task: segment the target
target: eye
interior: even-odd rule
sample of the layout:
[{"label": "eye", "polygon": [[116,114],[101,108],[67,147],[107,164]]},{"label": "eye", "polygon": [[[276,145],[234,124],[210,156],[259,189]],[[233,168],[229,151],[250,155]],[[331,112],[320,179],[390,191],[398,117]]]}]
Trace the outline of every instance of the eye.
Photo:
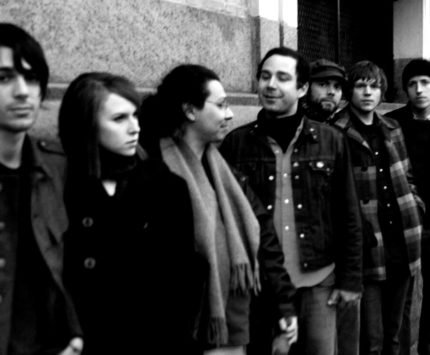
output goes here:
[{"label": "eye", "polygon": [[13,73],[7,72],[0,72],[0,83],[7,83],[11,81],[14,77],[15,75]]},{"label": "eye", "polygon": [[24,76],[25,80],[30,83],[39,83],[40,81],[36,73],[30,71],[30,72],[25,73]]},{"label": "eye", "polygon": [[122,114],[115,116],[111,119],[115,122],[121,122],[127,119],[127,115],[123,114]]},{"label": "eye", "polygon": [[278,73],[277,76],[278,80],[282,82],[285,82],[291,80],[291,76],[289,74],[285,73]]},{"label": "eye", "polygon": [[260,76],[261,81],[262,80],[266,80],[264,81],[270,80],[271,76],[271,74],[269,72],[265,72],[263,71]]}]

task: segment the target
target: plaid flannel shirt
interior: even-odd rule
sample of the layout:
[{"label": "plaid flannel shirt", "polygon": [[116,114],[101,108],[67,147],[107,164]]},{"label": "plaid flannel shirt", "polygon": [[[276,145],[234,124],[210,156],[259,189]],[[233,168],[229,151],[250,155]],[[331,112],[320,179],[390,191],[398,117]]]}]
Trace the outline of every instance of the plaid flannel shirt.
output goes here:
[{"label": "plaid flannel shirt", "polygon": [[[424,209],[424,204],[416,193],[416,188],[412,181],[411,168],[402,131],[396,121],[375,113],[380,124],[385,138],[384,142],[389,157],[390,167],[390,174],[394,191],[401,215],[401,220],[403,227],[403,234],[407,250],[407,254],[410,272],[413,276],[420,268],[420,249],[422,228],[419,208]],[[385,251],[378,216],[377,185],[376,177],[377,177],[376,167],[374,163],[367,166],[362,166],[353,161],[353,169],[364,219],[370,223],[377,242],[376,246],[372,246],[369,251],[369,258],[364,261],[364,278],[368,280],[386,280]],[[358,148],[360,156],[371,155],[370,161],[374,162],[373,153],[369,145],[352,125],[348,107],[338,114],[333,123],[337,127],[344,131],[350,143],[351,151]]]}]

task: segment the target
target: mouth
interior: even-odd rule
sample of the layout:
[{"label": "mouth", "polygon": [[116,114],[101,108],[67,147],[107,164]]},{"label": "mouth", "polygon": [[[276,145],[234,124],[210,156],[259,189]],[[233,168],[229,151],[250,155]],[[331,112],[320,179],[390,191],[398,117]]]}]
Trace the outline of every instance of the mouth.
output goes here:
[{"label": "mouth", "polygon": [[30,105],[14,105],[9,108],[10,111],[17,114],[25,114],[31,112],[33,109],[34,108]]}]

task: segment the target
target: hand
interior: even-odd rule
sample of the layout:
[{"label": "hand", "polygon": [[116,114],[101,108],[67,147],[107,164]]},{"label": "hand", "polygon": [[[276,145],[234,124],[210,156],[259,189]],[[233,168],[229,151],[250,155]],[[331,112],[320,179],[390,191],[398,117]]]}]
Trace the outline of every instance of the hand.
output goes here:
[{"label": "hand", "polygon": [[61,355],[80,355],[83,349],[83,341],[81,338],[77,337],[74,337],[76,338],[71,339],[68,346],[60,353],[58,354]]},{"label": "hand", "polygon": [[361,293],[359,292],[355,292],[337,289],[334,289],[331,294],[328,300],[327,304],[330,306],[344,306],[357,303],[360,299],[361,297]]},{"label": "hand", "polygon": [[279,320],[279,326],[284,335],[288,340],[289,345],[290,345],[297,341],[298,335],[298,325],[297,316],[292,316],[287,319],[283,318]]}]

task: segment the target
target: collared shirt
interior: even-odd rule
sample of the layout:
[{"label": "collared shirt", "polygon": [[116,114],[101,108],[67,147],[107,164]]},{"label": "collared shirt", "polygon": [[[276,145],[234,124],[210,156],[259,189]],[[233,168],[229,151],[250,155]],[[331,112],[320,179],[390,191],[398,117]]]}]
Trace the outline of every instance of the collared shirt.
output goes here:
[{"label": "collared shirt", "polygon": [[277,144],[275,140],[269,137],[269,142],[272,150],[276,158],[276,177],[273,177],[276,181],[274,221],[276,231],[281,243],[285,258],[284,264],[295,287],[308,287],[317,285],[325,279],[334,269],[334,263],[317,270],[303,272],[300,265],[299,254],[300,256],[298,238],[302,238],[302,234],[297,235],[291,177],[291,156],[296,142],[303,128],[303,119],[298,128],[285,153],[283,153],[281,147]]}]

